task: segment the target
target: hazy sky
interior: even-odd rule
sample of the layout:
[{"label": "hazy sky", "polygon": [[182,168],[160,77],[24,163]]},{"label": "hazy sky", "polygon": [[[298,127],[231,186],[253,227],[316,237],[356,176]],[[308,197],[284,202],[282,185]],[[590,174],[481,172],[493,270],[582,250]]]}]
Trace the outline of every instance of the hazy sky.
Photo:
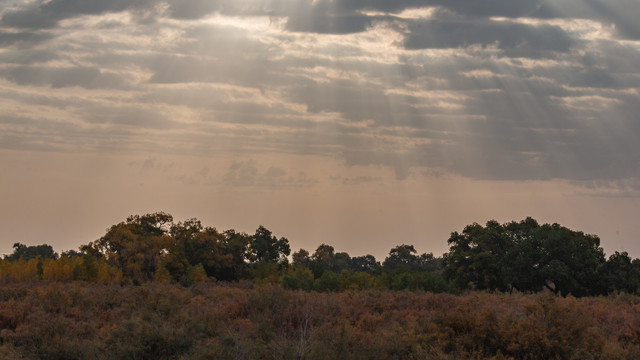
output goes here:
[{"label": "hazy sky", "polygon": [[353,255],[373,254],[381,261],[393,245],[413,244],[419,252],[446,253],[448,234],[474,222],[522,220],[527,216],[601,236],[606,254],[620,249],[640,258],[640,237],[636,228],[640,213],[640,12],[637,0],[57,0],[42,1],[0,0],[0,253],[11,253],[12,243],[51,244],[58,251],[73,249],[101,237],[109,226],[124,220],[128,215],[164,211],[181,220],[196,217],[206,225],[252,233],[261,224],[290,241],[292,249],[314,250],[322,242]]}]

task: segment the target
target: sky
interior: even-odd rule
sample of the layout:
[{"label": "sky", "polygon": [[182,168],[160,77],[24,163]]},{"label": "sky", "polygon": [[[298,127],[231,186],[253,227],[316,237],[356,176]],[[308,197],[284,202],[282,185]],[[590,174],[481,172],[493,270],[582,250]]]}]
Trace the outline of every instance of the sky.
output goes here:
[{"label": "sky", "polygon": [[197,217],[207,226],[253,233],[260,224],[289,241],[294,252],[301,248],[312,251],[323,242],[353,256],[371,254],[382,260],[395,245],[412,244],[420,252],[445,253],[450,233],[475,223],[520,221],[530,215],[542,223],[556,223],[600,237],[605,252],[626,251],[633,257],[640,257],[637,223],[640,212],[640,7],[636,0],[67,0],[0,2],[0,254],[12,253],[12,244],[50,244],[58,251],[75,249],[104,235],[107,228],[131,215],[162,211],[173,215],[176,222]]}]

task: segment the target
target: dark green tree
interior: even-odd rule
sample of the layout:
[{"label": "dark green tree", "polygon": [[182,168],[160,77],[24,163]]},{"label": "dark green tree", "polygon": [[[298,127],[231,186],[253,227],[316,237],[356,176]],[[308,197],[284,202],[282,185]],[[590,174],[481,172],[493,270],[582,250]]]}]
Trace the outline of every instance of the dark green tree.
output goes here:
[{"label": "dark green tree", "polygon": [[233,260],[231,254],[227,254],[225,245],[226,237],[214,228],[202,226],[199,220],[195,219],[191,219],[184,222],[179,223],[171,227],[171,234],[174,241],[165,258],[165,266],[172,275],[173,278],[184,283],[188,283],[193,276],[191,275],[196,267],[201,266],[208,277],[221,278],[226,269],[232,268]]},{"label": "dark green tree", "polygon": [[224,232],[224,253],[231,256],[231,266],[226,268],[222,273],[220,280],[238,280],[248,278],[250,274],[249,263],[254,262],[256,258],[254,254],[251,251],[250,246],[252,242],[252,237],[244,233],[239,233],[232,229],[231,229]]},{"label": "dark green tree", "polygon": [[325,271],[334,271],[335,263],[335,250],[332,246],[322,243],[324,244],[319,245],[313,254],[311,255],[310,260],[309,267],[312,271],[316,279],[320,278]]},{"label": "dark green tree", "polygon": [[4,257],[6,260],[13,261],[17,261],[21,259],[27,261],[31,259],[37,258],[42,259],[57,259],[58,255],[53,249],[50,245],[45,244],[32,246],[28,246],[20,243],[14,243],[13,248],[14,249],[13,253]]},{"label": "dark green tree", "polygon": [[505,236],[504,229],[500,224],[492,220],[484,227],[476,223],[466,226],[461,234],[456,232],[452,233],[448,241],[450,248],[444,259],[446,266],[444,272],[445,277],[451,280],[456,288],[466,289],[470,287],[480,290],[496,290],[505,291],[508,287],[502,273],[502,261],[510,245],[509,238]]},{"label": "dark green tree", "polygon": [[301,248],[299,251],[293,253],[292,256],[292,263],[294,266],[297,265],[301,265],[307,267],[309,267],[309,265],[311,261],[309,252],[306,250]]},{"label": "dark green tree", "polygon": [[380,268],[380,264],[373,255],[368,254],[368,255],[352,257],[350,261],[350,269],[355,272],[364,272],[371,273]]},{"label": "dark green tree", "polygon": [[637,293],[640,289],[640,262],[638,259],[632,260],[629,256],[627,252],[617,252],[617,251],[609,257],[605,264],[601,267],[600,272],[604,288],[604,292],[608,293],[616,291],[620,292],[624,292],[632,294]]},{"label": "dark green tree", "polygon": [[507,236],[510,240],[502,262],[502,274],[510,290],[516,290],[524,292],[537,292],[542,290],[545,286],[546,278],[545,280],[543,269],[545,265],[546,251],[543,245],[543,237],[540,232],[540,226],[536,220],[529,217],[521,222],[512,222],[504,225]]},{"label": "dark green tree", "polygon": [[334,254],[333,260],[331,266],[331,270],[337,273],[339,273],[344,270],[348,270],[350,267],[351,258],[348,253],[344,252],[338,252]]},{"label": "dark green tree", "polygon": [[255,261],[260,262],[270,262],[282,264],[287,264],[288,262],[287,256],[290,256],[290,248],[288,240],[283,237],[279,239],[272,235],[272,232],[260,225],[253,236],[250,248],[255,257]]},{"label": "dark green tree", "polygon": [[407,245],[403,244],[395,247],[390,250],[389,255],[384,261],[382,265],[385,269],[391,270],[402,267],[409,269],[413,266],[415,266],[418,260],[418,256],[416,256],[417,251],[415,249],[413,245]]},{"label": "dark green tree", "polygon": [[599,247],[600,239],[594,235],[589,235],[571,230],[558,224],[543,224],[540,229],[540,234],[544,255],[541,270],[545,282],[545,286],[554,292],[564,295],[570,294],[577,296],[598,295],[600,280],[598,276],[598,268],[604,264],[605,260],[603,249]]},{"label": "dark green tree", "polygon": [[456,288],[463,289],[470,288],[505,291],[515,289],[522,291],[538,291],[544,288],[563,295],[571,294],[578,296],[601,294],[598,270],[604,262],[604,254],[600,246],[599,237],[574,231],[556,224],[539,225],[532,217],[518,223],[514,222],[502,225],[494,221],[488,221],[486,227],[476,224],[468,225],[461,234],[454,232],[449,239],[450,251],[444,256],[445,266],[444,275]]}]

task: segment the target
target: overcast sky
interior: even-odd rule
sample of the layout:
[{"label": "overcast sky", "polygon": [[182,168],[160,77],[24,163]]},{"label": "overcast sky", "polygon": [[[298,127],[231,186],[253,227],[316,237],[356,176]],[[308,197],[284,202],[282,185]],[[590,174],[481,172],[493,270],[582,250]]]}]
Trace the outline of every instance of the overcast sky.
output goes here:
[{"label": "overcast sky", "polygon": [[607,256],[618,249],[640,258],[640,239],[637,228],[640,205],[640,10],[637,0],[49,0],[45,1],[0,0],[0,253],[11,253],[12,243],[51,244],[58,251],[73,249],[103,236],[106,228],[132,215],[165,210],[179,220],[198,217],[205,225],[253,233],[260,224],[289,239],[293,251],[303,248],[312,251],[323,242],[354,255],[374,254],[381,261],[393,245],[413,244],[419,252],[446,253],[448,234],[474,222],[522,220],[527,216],[600,236]]}]

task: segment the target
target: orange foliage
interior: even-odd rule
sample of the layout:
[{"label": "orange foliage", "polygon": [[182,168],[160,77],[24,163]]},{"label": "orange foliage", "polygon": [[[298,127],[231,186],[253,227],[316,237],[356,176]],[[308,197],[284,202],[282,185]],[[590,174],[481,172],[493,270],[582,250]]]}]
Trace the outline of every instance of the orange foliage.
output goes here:
[{"label": "orange foliage", "polygon": [[640,297],[629,295],[586,298],[560,297],[547,293],[533,295],[470,293],[461,296],[403,291],[364,290],[329,293],[290,291],[274,285],[256,287],[205,282],[190,287],[152,282],[141,286],[102,285],[71,281],[65,283],[34,281],[0,285],[0,354],[3,358],[82,359],[143,358],[166,359],[181,358],[204,359],[210,358],[357,359],[467,358],[480,359],[571,359],[575,358],[622,359],[640,358]]}]

